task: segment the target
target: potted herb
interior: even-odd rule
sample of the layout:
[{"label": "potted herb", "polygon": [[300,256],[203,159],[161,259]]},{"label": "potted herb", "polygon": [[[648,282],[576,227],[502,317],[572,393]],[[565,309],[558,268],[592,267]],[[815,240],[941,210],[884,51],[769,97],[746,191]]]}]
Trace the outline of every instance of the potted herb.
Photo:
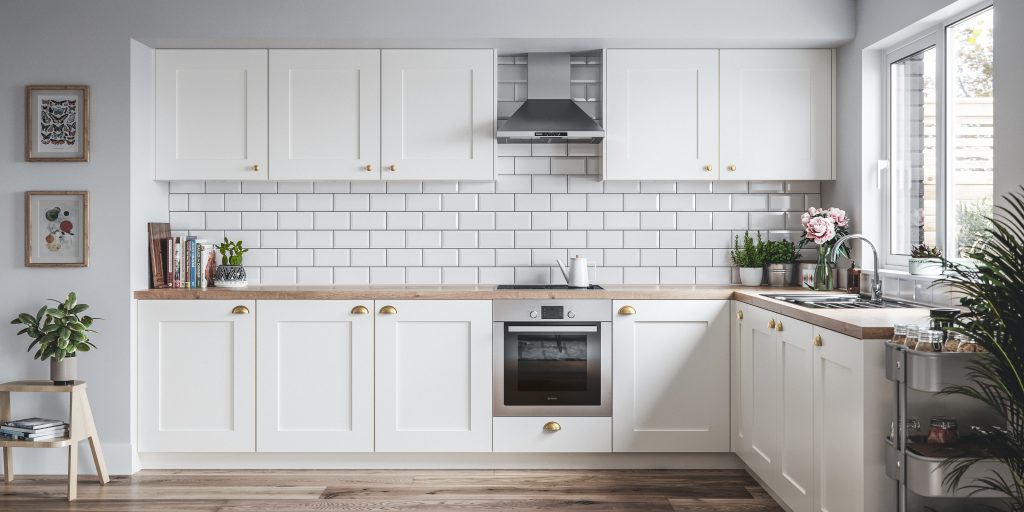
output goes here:
[{"label": "potted herb", "polygon": [[826,209],[812,207],[800,217],[804,233],[799,245],[801,249],[813,242],[816,246],[818,255],[813,284],[814,290],[832,290],[835,286],[833,267],[828,262],[828,255],[834,250],[840,256],[849,257],[849,248],[845,245],[836,247],[837,240],[849,234],[849,219],[845,211],[834,207]]},{"label": "potted herb", "polygon": [[[983,456],[946,459],[945,465],[950,470],[945,482],[948,489],[971,494],[989,491],[1004,497],[1000,501],[1007,510],[1024,511],[1024,378],[1021,373],[1024,364],[1024,277],[1024,193],[1012,193],[1004,196],[1005,206],[996,206],[995,217],[982,235],[988,240],[968,253],[974,264],[946,263],[952,271],[936,283],[949,286],[954,294],[961,295],[960,303],[967,310],[955,318],[952,329],[975,343],[989,355],[968,366],[967,385],[946,387],[944,394],[965,397],[983,404],[1000,419],[1000,424],[982,429],[973,438]],[[1001,464],[988,470],[974,466],[980,463],[984,466],[992,460]],[[969,477],[968,472],[973,468],[975,477]]]},{"label": "potted herb", "polygon": [[214,276],[214,285],[220,287],[243,287],[247,285],[247,278],[245,269],[242,265],[244,252],[245,254],[250,249],[244,248],[241,240],[232,242],[225,236],[224,241],[216,247],[221,255],[221,263],[216,269]]},{"label": "potted herb", "polygon": [[797,253],[795,245],[790,240],[775,240],[765,242],[764,247],[765,261],[767,265],[768,277],[768,282],[770,286],[777,287],[790,286],[794,273],[793,268],[796,261]]},{"label": "potted herb", "polygon": [[88,304],[78,303],[75,292],[70,292],[63,302],[53,299],[49,300],[58,303],[56,307],[50,308],[45,305],[41,307],[35,315],[24,312],[10,322],[15,325],[20,324],[25,326],[17,334],[24,334],[32,338],[27,350],[37,348],[33,359],[50,361],[50,378],[57,385],[72,383],[77,377],[77,352],[85,352],[97,347],[89,340],[89,333],[96,333],[90,328],[96,318],[81,314],[89,308]]},{"label": "potted herb", "polygon": [[760,233],[758,231],[756,243],[746,231],[741,245],[738,234],[735,238],[734,249],[731,253],[732,260],[739,269],[740,281],[743,286],[760,286],[763,280],[765,259],[764,246]]},{"label": "potted herb", "polygon": [[922,244],[911,247],[911,257],[908,261],[908,269],[910,274],[915,275],[937,276],[942,274],[943,270],[943,266],[942,251],[936,247]]}]

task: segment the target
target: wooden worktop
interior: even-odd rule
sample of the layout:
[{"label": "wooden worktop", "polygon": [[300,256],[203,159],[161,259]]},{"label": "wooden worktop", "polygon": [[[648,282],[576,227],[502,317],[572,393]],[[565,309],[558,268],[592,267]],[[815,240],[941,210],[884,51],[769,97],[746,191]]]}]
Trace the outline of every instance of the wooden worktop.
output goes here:
[{"label": "wooden worktop", "polygon": [[893,324],[917,322],[927,319],[928,308],[912,309],[829,310],[811,309],[765,297],[765,294],[804,292],[815,293],[802,288],[753,288],[731,285],[606,285],[604,290],[499,290],[493,285],[459,286],[382,285],[370,286],[269,286],[254,285],[243,288],[170,289],[154,289],[135,291],[134,298],[141,300],[417,300],[578,299],[652,300],[659,299],[682,300],[737,300],[853,337],[861,339],[886,339],[891,337]]}]

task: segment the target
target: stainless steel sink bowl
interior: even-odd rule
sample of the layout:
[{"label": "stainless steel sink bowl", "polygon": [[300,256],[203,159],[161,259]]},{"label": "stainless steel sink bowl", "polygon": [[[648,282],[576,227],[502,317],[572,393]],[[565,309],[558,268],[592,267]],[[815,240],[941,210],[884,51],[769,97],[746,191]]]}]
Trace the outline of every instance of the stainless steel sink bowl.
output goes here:
[{"label": "stainless steel sink bowl", "polygon": [[765,297],[786,302],[813,309],[888,309],[917,308],[926,307],[920,305],[902,301],[887,299],[875,302],[863,296],[851,294],[766,294]]}]

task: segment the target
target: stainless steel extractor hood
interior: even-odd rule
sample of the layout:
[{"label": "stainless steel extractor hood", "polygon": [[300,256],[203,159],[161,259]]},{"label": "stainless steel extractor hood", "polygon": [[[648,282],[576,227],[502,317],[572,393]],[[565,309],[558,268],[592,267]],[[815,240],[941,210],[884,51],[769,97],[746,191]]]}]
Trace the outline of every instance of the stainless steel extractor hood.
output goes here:
[{"label": "stainless steel extractor hood", "polygon": [[497,143],[600,143],[604,136],[604,130],[599,124],[570,99],[570,56],[566,53],[530,53],[527,60],[528,80],[527,101],[507,119],[497,133]]}]

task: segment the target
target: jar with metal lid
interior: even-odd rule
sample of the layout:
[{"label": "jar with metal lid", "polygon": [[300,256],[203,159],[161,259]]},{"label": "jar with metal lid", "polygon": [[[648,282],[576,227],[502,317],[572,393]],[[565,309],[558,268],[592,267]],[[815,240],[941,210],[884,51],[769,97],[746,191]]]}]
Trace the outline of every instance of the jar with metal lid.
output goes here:
[{"label": "jar with metal lid", "polygon": [[915,346],[915,350],[927,352],[941,352],[943,344],[943,332],[938,330],[932,330],[926,329],[919,332],[918,340]]},{"label": "jar with metal lid", "polygon": [[959,343],[961,342],[961,336],[959,333],[951,332],[947,331],[944,344],[942,350],[944,352],[958,352]]},{"label": "jar with metal lid", "polygon": [[982,351],[980,347],[975,340],[969,338],[962,334],[956,334],[954,338],[958,341],[956,352],[970,353]]},{"label": "jar with metal lid", "polygon": [[905,345],[909,350],[914,350],[918,341],[920,329],[917,325],[911,324],[906,325],[907,331]]},{"label": "jar with metal lid", "polygon": [[895,324],[893,330],[894,328],[893,338],[892,336],[891,342],[897,345],[902,346],[906,344],[907,334],[907,325],[903,324]]},{"label": "jar with metal lid", "polygon": [[958,432],[958,424],[955,418],[941,416],[937,417],[933,417],[930,422],[930,428],[927,441],[930,444],[952,444],[958,441],[959,437]]}]

